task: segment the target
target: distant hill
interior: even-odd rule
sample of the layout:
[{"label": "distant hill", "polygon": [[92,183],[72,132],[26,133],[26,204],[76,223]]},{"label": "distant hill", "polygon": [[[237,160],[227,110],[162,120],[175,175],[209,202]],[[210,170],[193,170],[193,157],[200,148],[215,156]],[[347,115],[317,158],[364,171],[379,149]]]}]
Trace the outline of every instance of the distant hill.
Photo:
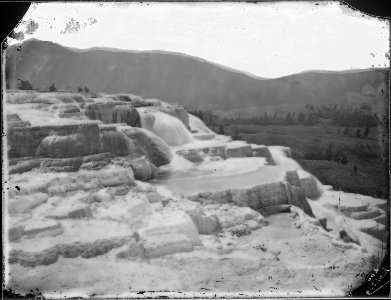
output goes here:
[{"label": "distant hill", "polygon": [[222,111],[247,111],[253,114],[261,113],[265,108],[282,107],[303,107],[307,104],[320,104],[349,103],[353,104],[370,103],[377,111],[388,95],[388,71],[384,69],[357,70],[342,72],[310,71],[274,79],[264,79],[201,59],[182,54],[159,51],[146,51],[139,52],[105,48],[96,48],[84,50],[68,48],[49,42],[34,40],[28,40],[22,44],[9,47],[6,51],[6,83],[12,90],[17,84],[17,79],[27,80],[37,89],[46,90],[53,82],[58,90],[76,90],[80,86],[87,86],[92,92],[121,93],[134,93],[146,98],[157,98],[185,106],[190,109],[210,109]]}]

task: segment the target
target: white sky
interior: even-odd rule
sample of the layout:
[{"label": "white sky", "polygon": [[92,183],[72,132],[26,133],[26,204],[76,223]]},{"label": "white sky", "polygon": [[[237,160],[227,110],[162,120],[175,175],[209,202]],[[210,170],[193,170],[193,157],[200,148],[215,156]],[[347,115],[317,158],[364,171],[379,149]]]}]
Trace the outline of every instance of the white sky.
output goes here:
[{"label": "white sky", "polygon": [[[22,21],[35,20],[40,26],[34,34],[25,34],[25,39],[34,38],[51,41],[70,47],[85,48],[98,46],[134,50],[161,50],[185,53],[263,77],[272,78],[309,70],[345,70],[354,68],[389,67],[389,62],[386,56],[389,50],[389,26],[388,21],[365,16],[335,2],[320,2],[318,6],[313,2],[227,3],[131,3],[45,3],[33,4]],[[61,33],[71,18],[80,23],[80,29],[75,33]],[[23,23],[17,28],[24,31],[27,23]],[[94,17],[97,22],[89,26]]]}]

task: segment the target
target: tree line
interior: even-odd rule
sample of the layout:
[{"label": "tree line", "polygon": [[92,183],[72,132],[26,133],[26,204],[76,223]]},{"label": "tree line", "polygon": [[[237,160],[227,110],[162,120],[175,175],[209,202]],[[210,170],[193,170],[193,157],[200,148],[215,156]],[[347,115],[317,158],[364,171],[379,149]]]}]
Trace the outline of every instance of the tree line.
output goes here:
[{"label": "tree line", "polygon": [[345,130],[340,134],[347,135],[352,135],[349,127],[364,127],[367,129],[357,131],[353,133],[357,136],[367,136],[370,127],[375,127],[379,123],[379,119],[376,113],[373,112],[369,104],[363,104],[359,107],[355,107],[342,105],[331,105],[329,106],[323,105],[315,107],[314,105],[307,104],[304,112],[289,112],[284,115],[276,112],[272,114],[265,112],[261,115],[226,117],[222,117],[210,111],[194,110],[188,111],[203,120],[206,125],[218,127],[222,126],[233,125],[300,125],[311,126],[319,124],[325,124],[345,127]]},{"label": "tree line", "polygon": [[[27,80],[18,79],[19,83],[18,81],[17,89],[22,90],[34,90],[34,88],[32,84]],[[81,86],[80,85],[77,89],[78,92],[87,94],[91,92],[90,91],[88,87],[86,85],[84,88]],[[49,86],[48,91],[51,92],[57,92],[57,89],[54,83],[53,83]],[[9,89],[9,85],[7,83],[7,89]]]}]

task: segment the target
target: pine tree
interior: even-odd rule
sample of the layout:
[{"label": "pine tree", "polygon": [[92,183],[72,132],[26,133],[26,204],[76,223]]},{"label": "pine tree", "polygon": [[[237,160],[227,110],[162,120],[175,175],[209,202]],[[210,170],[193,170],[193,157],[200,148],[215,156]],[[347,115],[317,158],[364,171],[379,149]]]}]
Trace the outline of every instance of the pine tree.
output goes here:
[{"label": "pine tree", "polygon": [[57,90],[57,89],[54,84],[53,82],[52,84],[49,88],[49,91],[52,92],[56,92]]},{"label": "pine tree", "polygon": [[363,134],[365,137],[368,137],[370,129],[368,125],[367,128],[366,126]]},{"label": "pine tree", "polygon": [[33,90],[33,87],[31,83],[27,80],[25,80],[19,79],[20,83],[19,81],[18,88],[20,90]]},{"label": "pine tree", "polygon": [[218,133],[222,135],[226,134],[225,133],[224,129],[224,125],[222,124],[220,124]]},{"label": "pine tree", "polygon": [[265,112],[264,115],[263,119],[264,125],[270,125],[269,118],[267,112]]},{"label": "pine tree", "polygon": [[234,126],[233,131],[233,140],[239,140],[241,138],[239,134],[239,130],[238,126]]},{"label": "pine tree", "polygon": [[332,144],[328,144],[328,146],[325,153],[325,159],[331,161],[332,161],[333,157],[333,149]]},{"label": "pine tree", "polygon": [[289,113],[286,115],[285,122],[287,125],[293,125],[293,119],[290,113]]}]

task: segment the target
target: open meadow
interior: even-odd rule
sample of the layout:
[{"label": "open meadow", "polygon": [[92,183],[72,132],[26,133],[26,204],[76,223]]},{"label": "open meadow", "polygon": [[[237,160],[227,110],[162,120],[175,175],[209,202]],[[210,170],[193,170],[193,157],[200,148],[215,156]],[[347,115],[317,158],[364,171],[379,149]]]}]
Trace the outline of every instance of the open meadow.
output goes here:
[{"label": "open meadow", "polygon": [[[336,189],[378,197],[387,198],[387,174],[388,172],[387,163],[380,158],[381,149],[378,137],[378,128],[372,127],[369,132],[368,137],[358,137],[355,135],[357,128],[351,128],[352,136],[344,136],[342,127],[338,136],[338,126],[313,126],[291,125],[270,125],[266,126],[248,125],[237,125],[239,134],[242,139],[248,142],[267,145],[281,145],[291,147],[292,151],[292,157],[300,163],[304,169],[313,174],[323,183],[334,186]],[[337,153],[344,154],[347,158],[346,164],[334,161]],[[234,130],[234,126],[224,126],[226,134],[233,135]]]}]

